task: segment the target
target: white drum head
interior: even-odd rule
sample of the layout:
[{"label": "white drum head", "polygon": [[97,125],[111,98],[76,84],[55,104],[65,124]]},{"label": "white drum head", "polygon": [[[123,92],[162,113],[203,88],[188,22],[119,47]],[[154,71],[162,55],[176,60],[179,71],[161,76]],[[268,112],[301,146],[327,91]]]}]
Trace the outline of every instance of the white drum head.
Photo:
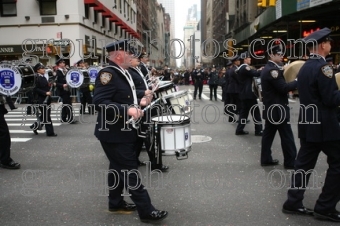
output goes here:
[{"label": "white drum head", "polygon": [[13,95],[17,93],[20,89],[22,84],[22,77],[18,69],[10,64],[0,64],[0,94],[6,95]]},{"label": "white drum head", "polygon": [[175,123],[182,122],[190,119],[188,118],[190,117],[183,115],[162,115],[164,116],[153,117],[152,120],[153,122],[162,123]]},{"label": "white drum head", "polygon": [[76,69],[72,69],[68,71],[66,75],[66,81],[68,85],[72,88],[78,88],[83,84],[84,78],[83,74],[80,70]]}]

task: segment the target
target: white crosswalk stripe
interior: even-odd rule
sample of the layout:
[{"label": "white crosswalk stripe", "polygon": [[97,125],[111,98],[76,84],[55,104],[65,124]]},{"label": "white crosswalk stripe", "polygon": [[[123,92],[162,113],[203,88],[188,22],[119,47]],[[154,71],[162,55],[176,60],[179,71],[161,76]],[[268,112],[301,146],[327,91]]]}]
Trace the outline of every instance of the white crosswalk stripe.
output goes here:
[{"label": "white crosswalk stripe", "polygon": [[[19,108],[13,111],[9,111],[5,116],[5,119],[9,128],[11,136],[11,142],[26,142],[31,140],[35,137],[33,131],[29,128],[36,120],[36,115],[26,115],[26,107],[25,105],[21,107],[17,106]],[[60,116],[61,112],[58,104],[54,104],[51,109],[51,117],[54,127],[62,126],[60,125],[65,124],[69,123],[60,123]],[[74,118],[80,116],[80,114],[75,112],[79,112],[79,106],[74,105]],[[38,130],[39,133],[45,133],[47,130]]]}]

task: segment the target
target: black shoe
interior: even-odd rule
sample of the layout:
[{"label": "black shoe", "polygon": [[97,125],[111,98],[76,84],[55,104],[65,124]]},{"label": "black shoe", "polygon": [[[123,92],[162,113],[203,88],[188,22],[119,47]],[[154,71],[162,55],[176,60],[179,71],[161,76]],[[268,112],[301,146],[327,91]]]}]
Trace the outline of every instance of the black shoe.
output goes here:
[{"label": "black shoe", "polygon": [[279,164],[279,160],[275,159],[270,162],[266,163],[261,163],[261,166],[269,166],[278,165]]},{"label": "black shoe", "polygon": [[246,135],[250,133],[246,131],[241,130],[243,131],[236,132],[235,135]]},{"label": "black shoe", "polygon": [[255,132],[255,136],[262,136],[263,135],[263,131],[258,131],[260,132]]},{"label": "black shoe", "polygon": [[131,212],[136,210],[136,205],[134,204],[128,203],[124,201],[123,205],[120,207],[114,208],[110,208],[109,206],[109,211],[112,212]]},{"label": "black shoe", "polygon": [[166,211],[155,210],[153,211],[149,214],[150,215],[144,217],[140,217],[140,220],[143,222],[153,222],[160,221],[164,219],[168,216],[168,212]]},{"label": "black shoe", "polygon": [[162,167],[156,166],[151,165],[151,170],[153,170],[157,169],[163,172],[166,172],[169,168],[169,166],[164,165],[160,166]]},{"label": "black shoe", "polygon": [[12,161],[7,164],[0,164],[0,167],[8,169],[20,169],[20,164],[12,160]]},{"label": "black shoe", "polygon": [[55,132],[54,134],[48,135],[46,136],[51,137],[56,137],[57,135]]},{"label": "black shoe", "polygon": [[19,109],[16,107],[12,108],[10,109],[12,110]]},{"label": "black shoe", "polygon": [[35,135],[38,135],[38,132],[35,128],[33,131]]},{"label": "black shoe", "polygon": [[295,169],[294,166],[295,165],[291,166],[286,166],[285,164],[284,169]]},{"label": "black shoe", "polygon": [[74,121],[70,122],[70,124],[75,124],[79,122],[76,120],[72,120]]},{"label": "black shoe", "polygon": [[198,98],[201,100],[201,97]]},{"label": "black shoe", "polygon": [[291,209],[284,206],[283,205],[282,211],[283,213],[290,214],[304,215],[309,216],[313,216],[313,210],[310,209],[305,207],[301,207],[296,209]]},{"label": "black shoe", "polygon": [[314,211],[314,217],[318,219],[325,220],[335,221],[336,222],[340,222],[340,212],[336,211],[337,212],[325,213],[319,213]]}]

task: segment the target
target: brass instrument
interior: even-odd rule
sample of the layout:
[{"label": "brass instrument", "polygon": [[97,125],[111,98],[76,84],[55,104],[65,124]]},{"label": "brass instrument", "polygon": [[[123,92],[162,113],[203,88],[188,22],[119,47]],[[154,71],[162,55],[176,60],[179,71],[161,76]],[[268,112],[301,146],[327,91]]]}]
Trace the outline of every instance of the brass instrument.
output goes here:
[{"label": "brass instrument", "polygon": [[[287,83],[294,81],[296,79],[299,72],[302,66],[304,65],[305,61],[301,60],[298,60],[291,63],[287,66],[285,67],[283,75],[284,76]],[[298,94],[298,91],[296,90],[292,92],[294,93],[292,94]]]}]

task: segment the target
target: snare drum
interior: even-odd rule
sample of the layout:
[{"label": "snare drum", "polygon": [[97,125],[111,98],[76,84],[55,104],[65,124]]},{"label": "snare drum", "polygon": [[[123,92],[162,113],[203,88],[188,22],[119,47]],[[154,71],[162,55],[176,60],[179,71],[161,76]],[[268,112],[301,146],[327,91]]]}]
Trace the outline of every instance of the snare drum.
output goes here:
[{"label": "snare drum", "polygon": [[182,115],[183,113],[185,114],[189,114],[191,113],[193,109],[191,106],[191,101],[189,96],[188,91],[180,91],[166,95],[162,97],[163,101],[163,102],[166,106],[169,114],[175,114]]},{"label": "snare drum", "polygon": [[186,116],[180,115],[164,115],[166,116],[153,117],[152,120],[154,123],[154,129],[157,125],[157,129],[154,130],[158,132],[158,141],[162,151],[164,151],[164,155],[177,155],[179,150],[185,150],[187,154],[191,150],[192,145],[191,136],[191,131],[190,118]]},{"label": "snare drum", "polygon": [[159,98],[160,98],[171,93],[176,92],[175,88],[173,83],[169,81],[160,81],[159,84],[159,86],[155,93],[156,93],[158,99]]}]

